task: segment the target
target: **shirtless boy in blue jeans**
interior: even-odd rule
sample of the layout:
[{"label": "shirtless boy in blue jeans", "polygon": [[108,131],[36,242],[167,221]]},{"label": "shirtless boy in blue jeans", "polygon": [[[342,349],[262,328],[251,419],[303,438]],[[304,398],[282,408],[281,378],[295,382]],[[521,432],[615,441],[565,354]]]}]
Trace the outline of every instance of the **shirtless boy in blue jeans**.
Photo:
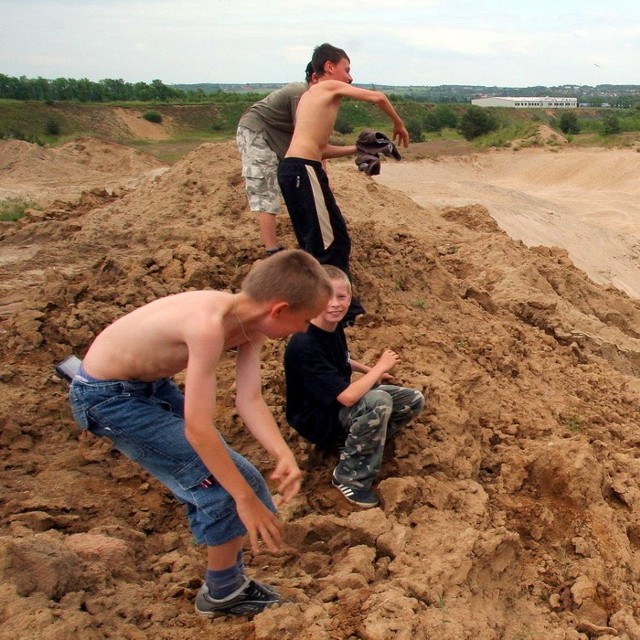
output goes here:
[{"label": "shirtless boy in blue jeans", "polygon": [[[332,474],[332,483],[349,502],[364,508],[376,507],[379,501],[372,487],[381,466],[385,444],[398,430],[416,418],[423,411],[425,400],[420,391],[391,384],[391,370],[399,363],[399,355],[387,348],[372,367],[353,360],[350,356],[342,323],[351,302],[351,284],[345,273],[334,266],[326,265],[325,269],[331,280],[333,293],[325,309],[313,319],[307,331],[293,335],[285,349],[286,414],[288,422],[307,440],[326,450],[336,447],[340,450],[340,458]],[[352,381],[353,371],[364,374]]]},{"label": "shirtless boy in blue jeans", "polygon": [[[261,394],[260,349],[267,338],[280,338],[307,328],[310,321],[325,306],[332,290],[326,274],[315,258],[300,250],[283,251],[255,264],[245,279],[239,293],[207,290],[187,292],[158,299],[120,318],[98,335],[84,357],[81,370],[71,384],[70,399],[75,419],[81,428],[110,439],[116,448],[166,485],[186,508],[189,523],[196,542],[207,545],[208,570],[195,602],[196,612],[207,617],[229,614],[252,615],[279,601],[277,591],[245,576],[242,558],[243,537],[246,533],[255,552],[261,539],[272,552],[282,544],[282,527],[265,481],[254,466],[228,446],[216,428],[217,365],[224,350],[236,349],[236,405],[239,415],[253,436],[276,460],[271,480],[275,480],[282,504],[297,495],[302,474]],[[185,369],[184,396],[169,377]]]}]

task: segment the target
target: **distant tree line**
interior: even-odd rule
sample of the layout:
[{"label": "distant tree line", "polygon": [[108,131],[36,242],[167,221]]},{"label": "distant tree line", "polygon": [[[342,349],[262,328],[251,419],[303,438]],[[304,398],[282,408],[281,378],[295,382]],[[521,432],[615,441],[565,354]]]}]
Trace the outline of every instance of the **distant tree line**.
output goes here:
[{"label": "distant tree line", "polygon": [[119,79],[106,79],[95,82],[87,79],[58,78],[51,80],[40,77],[33,79],[23,76],[14,78],[0,73],[0,99],[54,101],[94,102],[94,103],[139,101],[144,102],[210,102],[230,99],[230,95],[222,91],[206,93],[201,89],[187,91],[164,84],[161,80],[154,80],[150,83],[140,82],[132,83]]}]

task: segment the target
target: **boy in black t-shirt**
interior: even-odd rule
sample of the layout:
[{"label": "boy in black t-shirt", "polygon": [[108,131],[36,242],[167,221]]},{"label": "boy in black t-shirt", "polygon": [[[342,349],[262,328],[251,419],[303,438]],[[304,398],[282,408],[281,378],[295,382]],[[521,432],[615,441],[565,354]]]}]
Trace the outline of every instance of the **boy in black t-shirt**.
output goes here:
[{"label": "boy in black t-shirt", "polygon": [[[386,349],[372,368],[350,359],[342,323],[351,302],[351,284],[346,274],[335,266],[325,265],[325,269],[331,280],[333,294],[325,310],[312,320],[307,332],[293,335],[285,351],[286,403],[286,416],[289,423],[306,439],[323,449],[328,449],[337,445],[341,452],[339,461],[332,474],[332,483],[348,501],[365,508],[376,507],[380,501],[371,487],[380,469],[385,443],[389,438],[423,411],[425,399],[420,391],[382,383],[392,378],[390,372],[399,361],[399,356],[392,350]],[[353,371],[364,374],[351,382],[351,375]]]}]

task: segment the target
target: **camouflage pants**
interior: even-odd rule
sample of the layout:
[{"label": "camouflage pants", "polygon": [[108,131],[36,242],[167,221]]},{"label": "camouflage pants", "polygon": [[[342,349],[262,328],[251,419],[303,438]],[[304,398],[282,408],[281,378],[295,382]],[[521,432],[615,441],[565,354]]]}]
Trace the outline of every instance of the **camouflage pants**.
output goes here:
[{"label": "camouflage pants", "polygon": [[371,488],[381,466],[385,442],[401,428],[413,420],[422,412],[425,402],[424,396],[417,390],[391,385],[379,385],[371,390],[357,403],[350,407],[344,407],[340,410],[339,419],[346,431],[346,439],[333,475],[339,482],[362,488]]},{"label": "camouflage pants", "polygon": [[238,126],[236,140],[242,159],[242,174],[245,180],[245,184],[250,210],[254,212],[264,212],[274,214],[280,213],[281,207],[281,195],[277,178],[278,158],[261,133],[255,133],[246,127]]}]

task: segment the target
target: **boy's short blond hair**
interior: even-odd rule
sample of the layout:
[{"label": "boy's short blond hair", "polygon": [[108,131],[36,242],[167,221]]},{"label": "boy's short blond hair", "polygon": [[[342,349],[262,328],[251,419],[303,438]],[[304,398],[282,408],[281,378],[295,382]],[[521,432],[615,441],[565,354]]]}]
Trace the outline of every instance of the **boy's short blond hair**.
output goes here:
[{"label": "boy's short blond hair", "polygon": [[259,302],[274,301],[286,301],[292,310],[315,309],[333,293],[330,279],[320,263],[310,254],[301,250],[293,249],[280,251],[272,256],[257,262],[243,281],[242,291],[254,300]]},{"label": "boy's short blond hair", "polygon": [[344,282],[348,285],[349,291],[350,293],[352,289],[350,280],[348,276],[344,271],[337,267],[332,265],[323,265],[324,270],[331,281],[336,280],[340,280]]}]

